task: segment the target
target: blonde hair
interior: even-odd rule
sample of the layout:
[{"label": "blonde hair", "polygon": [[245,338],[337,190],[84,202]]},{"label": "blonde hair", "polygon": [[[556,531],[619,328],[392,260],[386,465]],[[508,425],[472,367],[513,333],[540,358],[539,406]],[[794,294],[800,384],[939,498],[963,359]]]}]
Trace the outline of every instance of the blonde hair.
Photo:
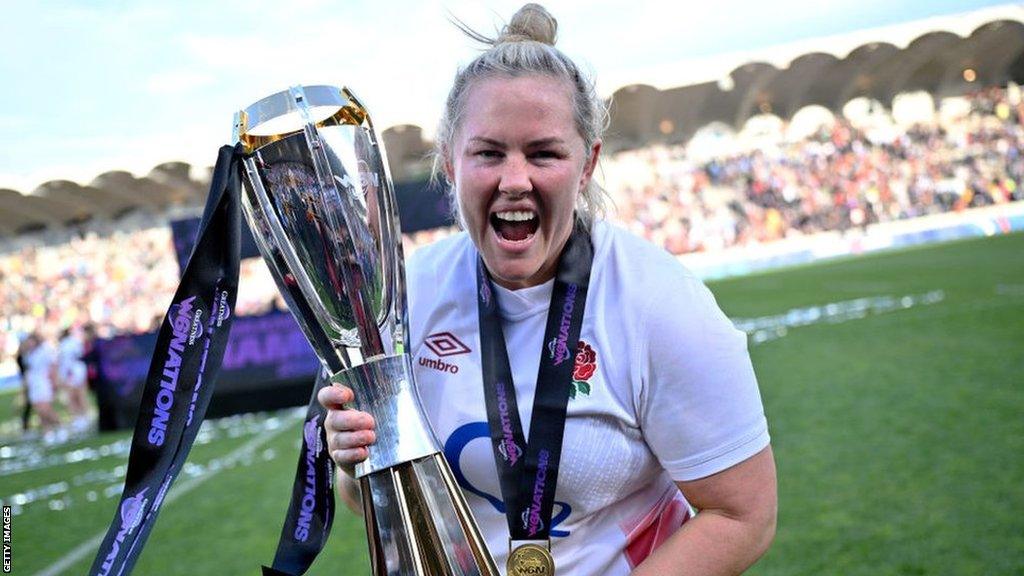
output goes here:
[{"label": "blonde hair", "polygon": [[[455,25],[471,38],[489,47],[456,75],[435,137],[434,178],[439,175],[452,150],[455,136],[461,121],[469,90],[476,82],[497,77],[519,77],[534,74],[543,75],[565,82],[572,92],[574,121],[588,154],[594,143],[600,139],[608,123],[608,110],[604,102],[598,97],[593,83],[572,60],[554,46],[557,34],[557,20],[540,4],[529,3],[520,8],[494,39],[490,38],[471,29],[460,21],[454,20]],[[606,192],[592,179],[578,197],[576,209],[577,218],[586,225],[604,214]],[[449,186],[449,194],[453,210],[460,223],[454,186]]]}]

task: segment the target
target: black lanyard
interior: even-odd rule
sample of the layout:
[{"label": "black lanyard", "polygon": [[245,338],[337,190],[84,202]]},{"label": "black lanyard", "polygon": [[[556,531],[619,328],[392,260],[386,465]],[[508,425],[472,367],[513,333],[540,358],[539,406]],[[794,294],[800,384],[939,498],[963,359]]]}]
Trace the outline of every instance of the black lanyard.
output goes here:
[{"label": "black lanyard", "polygon": [[316,398],[320,389],[330,385],[330,374],[321,369],[318,375],[307,410],[303,432],[303,439],[292,490],[292,496],[279,539],[279,543],[272,566],[262,566],[262,576],[289,576],[305,574],[325,545],[331,530],[335,511],[333,462],[329,456],[326,434],[323,424],[328,411],[320,405]]},{"label": "black lanyard", "polygon": [[573,370],[582,323],[593,256],[593,248],[587,231],[578,223],[561,253],[551,297],[532,411],[529,444],[525,439],[517,405],[511,370],[499,315],[488,273],[482,261],[477,260],[478,305],[483,381],[490,431],[511,540],[548,540]]},{"label": "black lanyard", "polygon": [[[95,576],[130,574],[158,517],[162,501],[186,461],[210,401],[228,338],[238,286],[240,245],[240,147],[223,146],[220,150],[197,241],[160,331],[144,388],[121,501],[89,573]],[[334,515],[333,464],[328,454],[323,420],[327,412],[316,401],[316,392],[330,381],[322,373],[315,384],[303,429],[303,448],[298,462],[291,500],[272,568],[264,567],[264,574],[283,575],[304,574],[327,541]]]},{"label": "black lanyard", "polygon": [[156,349],[147,375],[132,443],[122,497],[112,522],[90,570],[90,574],[102,576],[126,574],[131,571],[156,521],[164,496],[185,463],[208,405],[227,342],[238,285],[240,233],[240,149],[224,145],[220,150],[200,228],[198,240],[158,335]]}]

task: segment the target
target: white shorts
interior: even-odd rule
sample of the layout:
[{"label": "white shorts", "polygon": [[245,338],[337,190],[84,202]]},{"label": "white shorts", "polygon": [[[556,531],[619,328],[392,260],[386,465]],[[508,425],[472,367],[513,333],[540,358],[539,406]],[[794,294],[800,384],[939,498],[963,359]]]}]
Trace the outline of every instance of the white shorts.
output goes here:
[{"label": "white shorts", "polygon": [[81,362],[76,362],[60,367],[60,376],[64,385],[73,388],[83,388],[86,384],[87,370],[85,364]]},{"label": "white shorts", "polygon": [[28,386],[28,399],[31,404],[46,403],[52,403],[54,394],[52,383],[46,374],[30,374],[25,376]]}]

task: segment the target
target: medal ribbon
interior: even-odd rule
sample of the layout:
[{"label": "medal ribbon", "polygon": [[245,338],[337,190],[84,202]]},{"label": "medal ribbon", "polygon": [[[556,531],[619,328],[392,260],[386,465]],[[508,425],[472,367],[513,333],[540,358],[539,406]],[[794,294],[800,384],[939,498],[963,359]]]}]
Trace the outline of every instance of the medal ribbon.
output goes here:
[{"label": "medal ribbon", "polygon": [[163,499],[185,462],[208,406],[227,342],[238,288],[240,242],[240,147],[225,146],[220,149],[200,227],[199,237],[160,329],[154,354],[146,379],[131,447],[122,497],[112,522],[88,574],[102,576],[130,573],[156,521]]},{"label": "medal ribbon", "polygon": [[526,442],[519,414],[509,360],[491,280],[482,260],[477,261],[478,306],[483,380],[490,432],[511,540],[546,540],[549,535],[569,395],[593,258],[593,249],[588,232],[577,223],[560,256],[549,308],[531,418],[530,441]]},{"label": "medal ribbon", "polygon": [[272,567],[262,566],[262,576],[294,576],[305,574],[324,546],[330,533],[335,511],[333,461],[329,455],[325,430],[323,425],[327,412],[317,400],[317,394],[322,387],[331,385],[329,372],[321,370],[317,378],[308,407],[303,428],[303,439],[292,490],[292,496],[282,529]]}]

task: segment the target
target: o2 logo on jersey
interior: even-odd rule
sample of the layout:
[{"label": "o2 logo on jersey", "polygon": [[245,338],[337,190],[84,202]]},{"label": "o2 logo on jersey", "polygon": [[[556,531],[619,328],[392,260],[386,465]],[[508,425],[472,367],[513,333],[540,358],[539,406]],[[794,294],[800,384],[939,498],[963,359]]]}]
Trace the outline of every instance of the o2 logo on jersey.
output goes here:
[{"label": "o2 logo on jersey", "polygon": [[[472,422],[455,429],[445,442],[444,453],[451,467],[456,480],[463,489],[488,501],[496,512],[504,516],[506,512],[505,504],[500,495],[492,495],[472,485],[461,470],[460,458],[463,451],[472,441],[479,439],[489,443],[491,439],[487,422]],[[571,507],[568,503],[555,500],[550,532],[550,537],[566,537],[571,533],[567,530],[560,530],[556,528],[568,518],[571,513]]]}]

